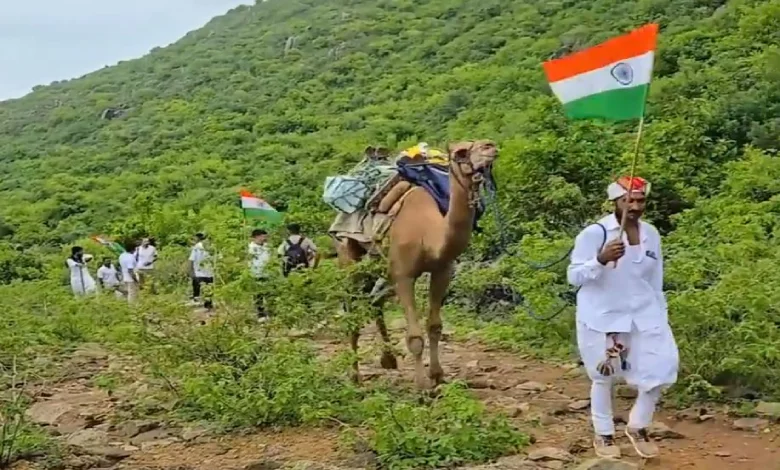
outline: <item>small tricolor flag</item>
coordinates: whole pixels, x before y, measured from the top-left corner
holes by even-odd
[[[245,190],[240,191],[241,201],[241,207],[245,217],[263,219],[274,222],[279,222],[282,218],[282,214],[274,209],[272,206],[262,199]]]
[[[118,254],[122,254],[126,251],[122,245],[116,242],[112,241],[108,238],[104,236],[92,236],[91,239],[96,242],[104,246],[110,250]]]
[[[601,118],[613,120],[623,120],[643,117],[648,89],[651,79],[657,40],[658,24],[648,24],[625,35],[611,39],[601,44],[565,57],[545,62],[543,66],[553,92],[563,104],[565,114],[572,119],[589,118]]]

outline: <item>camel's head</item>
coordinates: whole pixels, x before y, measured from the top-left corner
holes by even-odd
[[[498,150],[496,145],[493,141],[486,140],[459,142],[449,146],[450,161],[458,164],[462,167],[467,165],[471,167],[471,173],[484,172],[491,166],[493,162],[498,156]]]

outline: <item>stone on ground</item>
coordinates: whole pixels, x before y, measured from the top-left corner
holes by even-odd
[[[537,382],[531,381],[519,384],[515,387],[517,390],[531,392],[541,392],[546,390],[547,386],[543,384]]]
[[[733,428],[737,430],[757,432],[768,425],[768,421],[766,419],[754,418],[742,418],[737,420],[733,424]]]
[[[780,419],[780,402],[760,402],[756,407],[756,413],[761,416],[773,419]]]
[[[606,459],[600,458],[595,458],[585,462],[576,467],[576,470],[639,470],[638,466],[632,463],[619,460]]]
[[[546,447],[531,451],[528,456],[528,459],[534,461],[557,461],[568,462],[573,461],[573,457],[569,452],[562,449],[551,447]]]
[[[653,422],[650,427],[648,431],[650,437],[658,440],[669,439],[682,439],[686,437],[682,434],[672,429],[663,422]]]
[[[67,439],[67,444],[72,446],[84,448],[93,447],[99,447],[106,446],[109,440],[106,432],[93,429],[85,429],[72,434]]]

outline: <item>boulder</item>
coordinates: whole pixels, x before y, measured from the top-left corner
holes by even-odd
[[[657,440],[670,439],[682,439],[686,437],[679,432],[675,431],[665,424],[661,422],[653,422],[648,430],[649,436]]]
[[[755,418],[743,418],[736,420],[733,424],[733,428],[737,430],[757,432],[764,428],[769,424],[767,420],[763,419]]]
[[[531,451],[528,456],[528,459],[534,461],[555,461],[570,462],[574,460],[573,456],[569,452],[562,449],[551,447],[546,447]]]
[[[78,431],[68,436],[66,441],[68,445],[82,448],[99,447],[106,446],[109,440],[106,432],[93,429],[83,429],[85,430]]]
[[[595,458],[582,463],[576,467],[576,470],[637,470],[640,468],[635,464],[625,461],[600,458]]]
[[[755,410],[756,414],[760,416],[772,419],[780,419],[780,402],[759,402]]]
[[[67,403],[59,401],[45,401],[35,403],[27,410],[26,414],[29,420],[36,424],[52,426],[57,424],[58,419],[70,411],[74,410],[73,406]]]
[[[515,387],[517,390],[529,392],[541,392],[546,390],[547,386],[543,384],[536,382],[532,381],[528,381],[520,384]]]

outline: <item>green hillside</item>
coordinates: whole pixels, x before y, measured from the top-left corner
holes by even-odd
[[[491,138],[503,149],[496,170],[506,239],[533,259],[542,260],[565,251],[578,228],[601,213],[606,182],[628,169],[635,123],[567,122],[543,77],[541,61],[583,48],[653,20],[662,26],[642,151],[641,174],[654,183],[650,219],[665,233],[670,308],[690,391],[697,394],[703,379],[716,385],[737,385],[780,396],[780,243],[780,160],[780,0],[560,0],[272,0],[233,10],[168,47],[73,80],[40,87],[29,95],[0,105],[0,282],[61,278],[60,255],[68,245],[98,232],[120,237],[154,234],[162,247],[185,243],[191,233],[203,229],[241,240],[235,192],[242,187],[253,189],[316,235],[325,230],[333,213],[320,200],[324,177],[354,165],[366,144],[383,144],[395,149],[423,140],[439,146],[451,140]],[[515,255],[483,269],[467,269],[457,282],[455,294],[468,301],[491,284],[505,278],[543,309],[554,309],[564,288],[560,269],[544,273],[531,272]],[[547,323],[529,321],[520,308],[506,321],[483,328],[487,338],[512,348],[566,350],[571,338],[571,315]],[[492,260],[500,249],[494,219],[488,217],[469,257]],[[121,117],[103,118],[108,108],[122,110]]]

